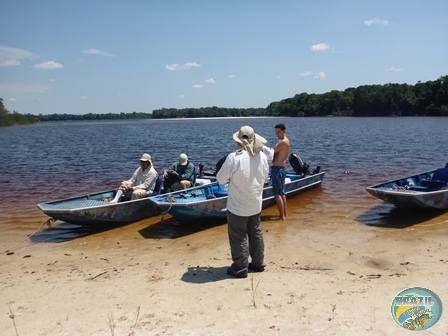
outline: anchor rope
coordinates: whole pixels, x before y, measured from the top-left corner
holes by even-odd
[[[162,215],[161,222],[164,223],[164,215],[168,213],[170,210],[173,204],[174,202],[175,204],[175,199],[173,195],[172,194],[168,196],[167,195],[166,200],[168,200],[170,202],[170,206],[168,208],[164,213],[162,210]]]
[[[42,224],[39,228],[29,235],[28,236],[27,238],[14,245],[3,251],[2,250],[2,255],[3,253],[7,253],[9,252],[29,239],[34,235],[40,231],[41,231],[44,226],[46,225],[49,227],[51,227],[51,222],[55,222],[57,220],[53,218],[50,218]]]

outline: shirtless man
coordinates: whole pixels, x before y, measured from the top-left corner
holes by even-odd
[[[286,174],[286,160],[289,154],[290,146],[290,142],[286,135],[286,129],[284,124],[280,123],[275,126],[276,137],[277,136],[279,140],[273,150],[274,152],[274,157],[272,162],[271,173],[271,178],[274,196],[276,201],[277,206],[279,210],[279,220],[286,220],[286,197],[284,191],[285,180]]]

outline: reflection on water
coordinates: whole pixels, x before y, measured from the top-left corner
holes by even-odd
[[[448,118],[234,118],[230,119],[110,121],[50,123],[27,127],[0,128],[0,180],[2,200],[0,204],[0,243],[16,242],[37,229],[49,218],[36,208],[38,203],[116,188],[122,180],[130,178],[143,151],[151,154],[156,170],[160,173],[176,160],[183,151],[195,165],[203,163],[205,167],[213,167],[220,158],[235,148],[231,135],[244,125],[249,125],[268,140],[268,146],[274,146],[277,141],[274,130],[275,123],[284,122],[292,145],[291,151],[298,154],[312,169],[319,165],[326,173],[322,186],[309,191],[288,201],[289,223],[302,227],[331,226],[368,226],[372,228],[405,228],[411,226],[421,226],[428,230],[433,226],[448,225],[448,212],[435,212],[430,215],[409,215],[369,195],[365,190],[367,186],[444,166],[448,160],[447,138]],[[32,236],[35,241],[58,242],[94,234],[111,228],[87,228],[64,223],[55,223],[51,229],[46,229]],[[140,232],[143,237],[176,237],[207,229],[207,224],[197,226],[191,232],[188,226],[170,221],[161,224],[159,219]],[[263,211],[263,218],[272,218],[278,214],[275,206]]]

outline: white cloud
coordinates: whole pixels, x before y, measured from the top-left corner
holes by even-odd
[[[199,63],[195,62],[188,62],[181,65],[180,65],[176,63],[170,65],[166,65],[165,68],[170,71],[184,70],[188,70],[195,67],[201,67],[201,65]]]
[[[0,83],[0,93],[3,92],[18,92],[35,93],[39,93],[49,90],[48,86],[40,84],[29,84],[25,85],[21,84],[5,83]]]
[[[313,75],[313,73],[309,71],[307,71],[300,73],[299,76],[303,76],[305,77]]]
[[[175,64],[177,63],[169,65],[165,65],[165,67],[167,70],[174,71],[179,70],[180,68],[179,64]]]
[[[21,62],[17,60],[13,59],[9,60],[0,62],[0,66],[16,66],[21,64]]]
[[[400,68],[390,67],[384,70],[387,72],[399,72],[404,70]]]
[[[38,56],[26,50],[25,50],[14,48],[4,46],[0,46],[0,63],[2,63],[6,62],[7,66],[18,65],[21,63],[17,60],[26,59],[32,60],[34,58],[38,57]]]
[[[210,84],[214,84],[217,82],[212,78],[205,80],[206,83]]]
[[[27,59],[31,60],[35,57],[38,57],[29,51],[20,49],[3,46],[0,46],[0,66],[2,67],[13,66],[17,66],[21,64],[20,60],[23,59]]]
[[[309,71],[305,71],[301,73],[300,72],[299,76],[308,77],[313,76],[313,78],[320,79],[325,79],[326,77],[326,76],[325,72],[318,72],[314,73]]]
[[[89,97],[85,96],[82,96],[78,99],[83,100],[85,100]]]
[[[312,45],[310,49],[312,51],[324,51],[328,49],[329,49],[329,45],[328,45],[324,43],[318,43],[320,44]]]
[[[384,25],[388,25],[388,20],[375,18],[370,20],[365,20],[364,23],[365,25],[370,26],[375,24]]]
[[[109,57],[115,57],[116,55],[105,52],[98,49],[92,48],[88,49],[82,50],[82,53],[95,55],[99,55]]]
[[[174,96],[176,97],[174,98],[180,99],[184,99],[185,97],[185,96],[181,94],[181,95]]]
[[[47,80],[50,82],[55,82],[56,80],[51,78]]]
[[[203,87],[203,86],[199,84],[195,84],[194,86],[193,84],[193,88],[202,89]]]
[[[275,77],[278,79],[279,79],[283,78],[280,76]]]
[[[196,62],[192,62],[188,63],[189,62],[185,63],[184,62],[183,68],[185,69],[189,69],[195,67],[201,67],[201,65]]]
[[[8,101],[15,102],[16,100],[16,99],[11,97],[11,98],[8,99]]]
[[[53,61],[47,61],[49,62],[38,63],[40,64],[36,64],[33,66],[37,69],[46,70],[60,69],[63,68],[63,65],[55,62]]]
[[[237,77],[235,76],[237,75],[235,75],[231,74],[233,75],[228,75],[228,78],[232,79]]]

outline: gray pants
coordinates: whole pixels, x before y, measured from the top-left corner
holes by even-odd
[[[228,233],[232,259],[233,261],[232,267],[236,272],[247,271],[249,255],[252,259],[252,263],[256,266],[265,266],[264,261],[264,246],[263,235],[261,227],[261,222],[260,213],[248,217],[236,215],[228,211],[227,213],[228,227]]]

